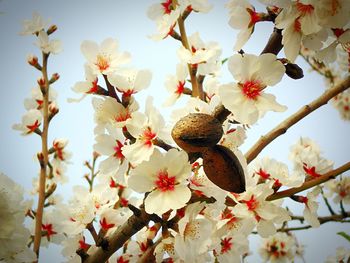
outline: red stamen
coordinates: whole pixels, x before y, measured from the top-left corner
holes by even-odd
[[[114,150],[115,152],[113,156],[116,158],[120,160],[124,159],[124,155],[122,153],[122,148],[124,145],[118,140],[116,140],[116,146],[114,146]]]
[[[163,6],[164,14],[170,14],[172,9],[171,10],[172,0],[167,0],[167,1],[160,4]]]
[[[39,121],[37,119],[33,125],[29,125],[25,126],[27,127],[29,131],[27,131],[27,134],[29,134],[35,131],[40,125]]]
[[[101,220],[99,221],[102,229],[105,231],[108,231],[109,229],[114,227],[116,225],[114,224],[108,224],[108,223],[105,217],[102,219],[102,222]]]
[[[181,95],[184,91],[185,81],[179,81],[177,87],[177,89],[175,93],[178,93],[176,94]]]
[[[175,181],[176,177],[175,176],[169,177],[168,173],[165,171],[160,171],[158,174],[157,180],[155,182],[156,188],[160,190],[161,192],[172,191],[174,190],[175,185]]]
[[[231,250],[232,249],[232,245],[233,245],[231,241],[232,240],[231,236],[230,238],[225,238],[221,240],[221,254],[223,254]]]
[[[250,16],[250,21],[248,27],[249,28],[254,26],[257,22],[261,21],[261,19],[260,15],[256,12],[255,11],[255,10],[248,8],[246,8],[246,9]]]
[[[262,86],[261,85],[258,81],[247,81],[241,85],[242,87],[242,91],[245,96],[249,99],[256,100],[259,95],[260,95]]]
[[[314,166],[313,165],[310,169],[305,162],[304,164],[303,162],[303,168],[306,174],[312,177],[312,178],[316,178],[321,176],[320,174],[316,172],[316,167]]]

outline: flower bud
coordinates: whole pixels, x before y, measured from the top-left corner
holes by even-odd
[[[49,81],[49,84],[51,84],[57,81],[60,77],[61,76],[57,73],[56,73],[52,74],[52,75]]]
[[[48,28],[47,33],[47,35],[49,35],[53,33],[57,30],[57,26],[56,25],[52,25]]]
[[[296,64],[291,63],[287,63],[285,66],[286,70],[286,73],[290,78],[295,79],[299,79],[304,77],[303,72],[303,70]]]
[[[37,79],[37,82],[40,87],[41,91],[43,87],[44,89],[45,87],[45,79],[42,77],[41,77]]]
[[[32,54],[31,54],[27,56],[27,60],[28,64],[34,67],[36,67],[38,64],[38,57]]]

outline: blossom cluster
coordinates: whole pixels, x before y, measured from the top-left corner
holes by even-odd
[[[20,262],[32,262],[37,259],[35,253],[29,248],[26,245],[30,237],[30,231],[24,226],[24,222],[26,211],[26,204],[23,199],[23,189],[17,184],[4,174],[0,172],[0,181],[2,182],[0,188],[0,207],[1,211],[0,220],[0,244],[1,248],[0,255],[0,261],[3,262],[13,263]]]
[[[245,0],[230,0],[228,5],[231,27],[241,30],[234,49],[240,50],[253,32],[256,22],[271,21],[282,31],[282,40],[287,60],[271,53],[256,55],[240,52],[227,58],[227,65],[234,81],[222,84],[219,79],[225,60],[221,56],[222,51],[219,43],[203,41],[197,31],[188,37],[184,32],[184,22],[191,13],[208,13],[212,7],[206,0],[166,0],[151,6],[147,14],[157,25],[157,33],[150,37],[157,42],[171,36],[182,43],[177,51],[179,61],[175,74],[166,76],[164,85],[170,94],[163,106],[172,106],[181,98],[187,103],[172,112],[171,123],[167,123],[151,97],[147,98],[143,111],[137,101],[137,96],[151,85],[152,74],[150,70],[130,67],[131,57],[129,53],[121,50],[117,39],[108,38],[99,43],[89,40],[82,41],[81,50],[86,60],[84,80],[77,82],[72,88],[80,97],[68,99],[76,103],[88,96],[92,97],[95,126],[94,160],[92,165],[86,163],[92,175],[84,175],[90,187],[74,186],[69,203],[64,203],[61,197],[53,194],[56,184],[66,182],[65,171],[71,155],[66,149],[67,139],[56,139],[48,150],[47,163],[49,170],[45,192],[48,196],[42,220],[42,246],[52,243],[63,245],[62,253],[70,263],[81,262],[81,257],[92,255],[129,222],[130,217],[144,213],[154,222],[148,223],[110,259],[114,262],[137,262],[150,252],[158,262],[241,262],[241,258],[249,254],[249,235],[254,231],[264,239],[260,254],[265,261],[286,262],[301,254],[301,248],[290,234],[281,232],[294,215],[283,204],[283,200],[271,200],[281,189],[298,187],[325,174],[333,169],[333,162],[323,157],[319,146],[309,138],[301,138],[291,148],[289,157],[294,167],[290,170],[286,164],[266,156],[249,164],[240,149],[246,138],[246,129],[255,124],[269,111],[282,112],[288,108],[276,102],[276,97],[264,90],[280,83],[290,62],[294,62],[302,44],[315,51],[317,59],[324,60],[331,56],[333,46],[346,44],[348,34],[346,10],[350,7],[345,1],[339,1],[340,7],[331,8],[326,0],[316,5],[316,1],[260,1],[269,5],[267,13],[259,13]],[[205,147],[199,154],[180,149],[173,140],[170,129],[175,122],[191,113],[200,113],[213,116],[220,106],[229,111],[227,120],[218,123],[223,134],[217,145]],[[35,133],[41,136],[46,128],[44,120],[50,121],[59,110],[56,103],[57,93],[50,87],[60,76],[54,73],[51,78],[40,77],[31,97],[25,100],[25,107],[28,111],[20,123],[13,126],[24,135]],[[206,175],[205,154],[215,147],[221,147],[237,159],[245,189],[239,193],[225,191]],[[24,22],[23,34],[36,35],[44,59],[61,51],[60,41],[48,39],[57,28],[52,26],[45,30],[46,24],[38,14],[33,14],[33,20]],[[320,226],[317,210],[321,186],[316,186],[304,195],[291,195],[292,200],[304,205],[303,219],[312,227]],[[349,203],[349,181],[347,176],[340,180],[327,183],[328,197],[336,196],[334,202]],[[4,222],[9,216],[22,224],[24,216],[21,205],[14,211],[8,206],[9,200],[21,204],[21,195],[13,196],[1,188],[0,205],[6,212]],[[21,248],[17,249],[9,235],[4,237],[12,254],[0,255],[0,259],[15,258],[23,252],[23,241],[31,235],[28,231],[20,237]],[[42,66],[32,54],[28,59],[29,64],[41,71]],[[0,224],[4,233],[15,233],[12,224]],[[28,215],[35,218],[35,211],[28,204]],[[37,156],[41,166],[45,157],[40,152]],[[38,182],[34,181],[34,194],[39,192]],[[330,46],[325,46],[332,37],[336,38]],[[44,106],[48,107],[48,117],[43,111]],[[44,103],[44,95],[48,96],[48,102]],[[202,89],[203,94],[193,95]]]

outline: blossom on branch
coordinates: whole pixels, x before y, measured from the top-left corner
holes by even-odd
[[[287,234],[282,232],[280,232],[263,240],[263,242],[259,250],[259,253],[264,261],[264,262],[268,262],[268,261],[272,263],[277,262],[281,263],[284,262],[292,262],[295,257],[295,246],[296,246],[294,238]]]
[[[267,237],[271,235],[276,233],[276,229],[275,224],[280,224],[291,219],[290,218],[288,211],[272,202],[266,201],[267,196],[271,195],[274,191],[266,184],[258,184],[257,186],[248,188],[245,192],[239,195],[237,199],[239,202],[232,210],[234,214],[238,217],[245,218],[251,218],[255,219],[257,226],[257,230],[259,234],[263,237]]]
[[[325,184],[326,189],[329,191],[327,194],[328,197],[332,197],[335,193],[335,197],[333,199],[334,202],[337,203],[343,202],[345,204],[350,204],[350,177],[346,176],[348,177],[343,177],[339,179],[334,179],[327,182]]]
[[[120,103],[116,101],[116,99],[106,96],[102,96],[102,98],[92,98],[92,104],[95,111],[95,116],[94,118],[97,125],[95,129],[95,134],[99,134],[104,133],[105,127],[107,125],[111,125],[117,128],[122,128],[127,124],[127,120],[131,118],[131,114],[139,108],[138,103],[132,99],[127,107],[125,107]]]
[[[130,54],[126,52],[120,53],[118,50],[118,44],[117,39],[107,38],[99,45],[95,42],[87,40],[83,41],[81,45],[81,51],[86,59],[88,64],[91,68],[94,74],[102,74],[107,75],[116,71],[120,66],[120,65],[128,63],[130,60]]]
[[[263,92],[263,89],[267,86],[274,86],[281,80],[285,72],[285,68],[282,63],[277,60],[275,55],[269,53],[258,56],[248,54],[244,54],[243,56],[237,54],[231,57],[228,62],[228,66],[231,73],[238,83],[233,83],[222,85],[219,89],[219,95],[224,106],[233,113],[233,118],[237,121],[243,124],[253,124],[257,122],[259,118],[263,117],[267,111],[273,110],[271,111],[281,112],[286,110],[286,107],[279,104],[275,101],[275,96]]]
[[[116,74],[112,74],[108,75],[108,79],[111,84],[120,92],[126,97],[129,97],[134,94],[137,93],[143,89],[146,89],[150,84],[152,76],[152,73],[148,70],[125,70],[121,72]]]
[[[166,142],[171,142],[170,138],[169,133],[165,127],[165,123],[163,118],[160,114],[158,110],[153,106],[153,102],[151,97],[149,97],[146,102],[145,114],[138,112],[133,112],[130,119],[126,123],[127,130],[136,140],[134,143],[124,146],[121,153],[125,156],[128,161],[135,165],[148,160],[152,154],[155,148],[154,140],[158,139],[162,139]]]
[[[23,115],[22,119],[22,123],[13,125],[12,128],[16,130],[22,131],[21,135],[27,135],[32,134],[32,133],[37,131],[39,128],[41,124],[42,119],[42,115],[40,111],[35,109],[31,109]]]
[[[261,18],[255,10],[254,6],[253,6],[246,0],[231,0],[225,5],[229,10],[230,19],[229,24],[232,28],[240,30],[239,34],[238,34],[236,42],[233,49],[235,51],[239,51],[249,39],[254,30],[255,24],[261,20]]]
[[[52,53],[53,54],[57,54],[61,52],[62,50],[62,45],[60,40],[51,40],[50,42],[48,35],[45,31],[40,31],[38,35],[38,42],[36,43],[39,48],[46,54]]]
[[[186,11],[192,11],[202,13],[207,13],[212,9],[212,5],[208,3],[208,0],[178,0],[178,4],[180,5],[181,10]]]
[[[219,61],[219,57],[221,54],[221,48],[218,43],[214,42],[204,43],[200,37],[198,32],[192,34],[188,39],[191,51],[187,49],[183,46],[180,47],[177,53],[180,60],[183,63],[191,64],[192,67],[196,69],[199,75],[216,74],[218,73],[221,67],[221,61]]]
[[[184,92],[186,83],[186,79],[188,75],[188,71],[187,67],[183,64],[178,64],[176,68],[176,76],[172,75],[168,75],[165,81],[165,85],[169,93],[171,94],[164,103],[163,106],[172,106],[176,101]]]
[[[124,147],[125,142],[125,138],[120,128],[113,127],[112,125],[107,125],[106,128],[109,134],[100,134],[95,137],[96,142],[94,145],[94,151],[98,152],[99,154],[108,156],[108,158],[102,161],[99,166],[100,172],[103,174],[107,174],[114,171],[115,172],[122,166],[122,170],[125,172],[127,168],[127,163],[124,156],[122,152],[122,148]]]
[[[157,33],[149,37],[153,40],[158,41],[162,40],[166,38],[174,33],[174,29],[177,24],[177,20],[181,14],[179,9],[178,8],[174,10],[173,10],[169,13],[167,13],[161,16],[161,18],[157,20]]]
[[[204,203],[197,202],[187,206],[185,212],[184,217],[181,218],[178,223],[179,233],[175,236],[174,245],[175,250],[180,258],[185,262],[205,262],[204,260],[207,256],[208,247],[211,243],[211,237],[213,229],[213,225],[211,221],[204,217],[199,215],[199,214],[203,209],[205,205]]]
[[[31,262],[36,261],[36,255],[27,245],[28,240],[30,237],[30,233],[28,229],[26,229],[24,225],[25,209],[23,201],[23,189],[3,173],[0,173],[0,179],[1,183],[0,188],[0,207],[1,211],[0,216],[0,262],[16,263]]]
[[[22,35],[29,35],[36,34],[42,30],[47,26],[47,22],[44,22],[42,17],[36,12],[33,12],[32,16],[32,20],[25,20],[22,22],[23,26],[23,28],[22,32],[19,33]]]
[[[73,91],[77,93],[83,95],[78,99],[73,99],[69,98],[67,102],[78,102],[85,98],[87,94],[94,94],[98,92],[98,79],[97,74],[94,74],[92,68],[87,64],[84,65],[85,71],[85,81],[80,81],[75,84],[72,88]]]
[[[37,110],[41,110],[43,106],[43,97],[40,87],[34,87],[31,91],[31,98],[26,98],[24,101],[24,106],[26,110],[37,109]],[[51,88],[50,87],[49,98],[49,105],[55,102],[56,100],[58,95],[55,89]]]
[[[132,189],[140,193],[150,192],[145,199],[145,211],[150,214],[154,213],[160,216],[164,213],[171,209],[175,210],[181,208],[189,201],[191,194],[190,190],[187,186],[188,182],[187,179],[191,172],[191,167],[188,161],[188,157],[185,152],[172,149],[163,154],[156,150],[148,161],[143,162],[131,171],[128,181],[128,186]]]

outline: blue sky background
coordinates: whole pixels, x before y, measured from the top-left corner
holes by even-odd
[[[66,103],[67,98],[78,97],[70,88],[77,82],[84,79],[84,58],[80,51],[80,45],[83,40],[91,40],[99,42],[108,37],[118,38],[121,51],[129,51],[132,55],[132,66],[149,69],[154,73],[150,88],[135,95],[142,107],[148,94],[154,96],[156,105],[166,117],[171,111],[160,106],[168,95],[163,85],[166,74],[174,74],[178,60],[175,52],[181,43],[169,38],[160,42],[155,42],[146,37],[156,32],[155,23],[147,18],[146,13],[147,8],[157,1],[120,0],[82,1],[4,0],[0,2],[0,30],[1,34],[0,49],[1,98],[0,109],[1,113],[0,132],[0,170],[30,191],[33,177],[38,175],[39,167],[34,155],[40,150],[40,141],[38,136],[23,137],[11,128],[14,123],[18,123],[25,112],[23,102],[25,98],[29,97],[39,75],[37,71],[26,64],[26,56],[31,53],[39,55],[40,53],[34,44],[35,38],[31,36],[23,37],[18,34],[21,30],[21,20],[30,19],[33,11],[38,11],[45,19],[49,19],[58,26],[58,31],[52,36],[63,41],[63,53],[51,56],[49,63],[49,73],[59,72],[61,79],[53,85],[59,94],[58,103],[60,107],[60,113],[53,121],[50,127],[50,143],[54,138],[69,138],[69,150],[73,152],[73,159],[68,171],[70,183],[59,187],[57,191],[66,197],[70,196],[72,186],[78,184],[86,184],[82,177],[86,171],[82,164],[86,160],[90,160],[94,141],[93,130],[93,111],[89,97],[77,105]],[[326,157],[334,161],[336,167],[348,161],[350,144],[349,136],[350,126],[348,122],[341,121],[338,113],[331,105],[326,105],[300,122],[264,150],[260,156],[266,155],[288,163],[288,154],[290,145],[296,142],[300,136],[309,137],[318,142]],[[247,140],[242,149],[244,153],[261,136],[279,123],[288,116],[323,92],[325,88],[323,79],[314,72],[309,73],[309,67],[300,58],[296,62],[304,69],[305,77],[297,81],[284,77],[283,81],[275,87],[269,88],[269,92],[275,94],[280,103],[289,107],[285,113],[267,113],[265,117],[249,130]],[[225,0],[210,0],[215,8],[208,14],[193,14],[186,21],[188,35],[198,31],[204,41],[218,41],[223,48],[223,58],[232,55],[232,49],[237,32],[228,26],[228,13],[224,6]],[[346,231],[350,228],[346,225],[328,223],[320,228],[296,233],[300,241],[306,245],[306,262],[322,262],[328,255],[335,254],[336,247],[341,246],[349,247],[348,243],[334,233],[341,231]],[[262,23],[257,25],[254,35],[243,49],[248,53],[259,54],[266,42],[272,30],[272,24]],[[41,262],[61,262],[60,250],[54,245],[51,249],[41,251],[43,255]],[[232,81],[228,70],[224,68],[221,82],[226,83]],[[252,237],[251,249],[254,253],[260,242],[258,237]],[[248,258],[248,262],[256,262],[260,261],[256,255]],[[301,214],[303,207],[290,204],[294,208]],[[327,211],[322,207],[319,214],[326,215]],[[262,6],[253,1],[260,10]]]

